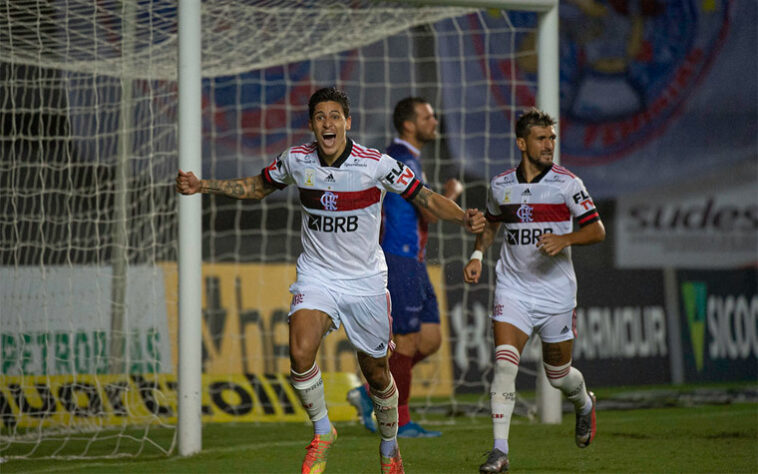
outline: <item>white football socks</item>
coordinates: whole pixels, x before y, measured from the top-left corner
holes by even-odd
[[[494,448],[498,449],[507,454],[509,430],[511,419],[514,410],[516,394],[515,384],[520,358],[517,348],[511,345],[499,345],[495,349],[494,375],[490,390],[492,423],[493,421]]]
[[[314,363],[313,367],[304,373],[298,373],[291,369],[291,383],[310,419],[314,424],[314,428],[315,434],[329,434],[331,425],[327,417],[327,410],[325,400],[323,381],[318,365]]]
[[[592,401],[587,392],[584,379],[582,373],[571,366],[571,360],[570,362],[559,367],[543,364],[549,381],[552,386],[560,390],[574,405],[577,412],[581,414],[586,414],[590,412],[592,407]]]
[[[398,427],[398,393],[394,379],[390,373],[390,383],[383,391],[376,391],[372,388],[369,392],[374,405],[374,410],[377,421],[379,433],[384,441],[392,441],[396,438]]]

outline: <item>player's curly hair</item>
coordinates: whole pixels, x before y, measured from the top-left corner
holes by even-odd
[[[418,105],[428,104],[428,101],[420,97],[406,97],[398,102],[395,107],[393,114],[393,124],[398,133],[402,135],[404,130],[404,123],[406,120],[413,121],[416,115],[415,106]]]
[[[322,102],[333,101],[339,103],[343,110],[345,117],[350,117],[350,102],[349,98],[345,92],[334,87],[330,87],[328,88],[323,88],[318,90],[312,94],[309,100],[309,117],[312,118],[314,114],[316,105]]]
[[[555,119],[548,114],[535,107],[531,107],[524,112],[518,119],[515,126],[515,133],[517,138],[527,138],[530,132],[530,128],[534,126],[547,127],[554,125],[557,123]]]

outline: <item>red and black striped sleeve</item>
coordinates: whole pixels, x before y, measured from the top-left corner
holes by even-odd
[[[405,200],[409,201],[413,200],[423,187],[423,185],[419,179],[414,177],[405,190],[400,194]]]
[[[268,184],[278,189],[283,189],[288,185],[274,180],[271,175],[271,171],[275,170],[281,163],[278,158],[268,166],[262,169],[261,174],[263,181]]]
[[[576,219],[580,227],[583,227],[592,223],[596,222],[600,220],[599,214],[597,210],[593,208],[589,211],[577,217]]]

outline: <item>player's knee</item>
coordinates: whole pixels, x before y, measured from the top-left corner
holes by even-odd
[[[380,391],[385,389],[391,382],[390,372],[387,365],[381,366],[364,367],[362,371],[365,378],[370,387],[374,390]]]
[[[305,371],[314,365],[316,357],[317,349],[301,345],[290,345],[290,355],[291,369],[296,372],[300,373]]]
[[[515,380],[518,370],[520,359],[520,355],[516,347],[509,345],[500,345],[496,347],[495,367],[495,377],[510,380]]]
[[[549,383],[555,388],[562,389],[569,380],[569,375],[571,372],[571,362],[569,361],[568,363],[560,366],[554,366],[547,364],[543,364]]]
[[[500,410],[505,406],[512,406],[515,402],[515,382],[518,371],[520,356],[518,351],[514,346],[508,345],[497,345],[495,352],[494,376],[490,390],[491,403],[493,407],[498,406]]]

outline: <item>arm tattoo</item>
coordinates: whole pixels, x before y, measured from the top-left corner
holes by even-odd
[[[429,199],[431,195],[431,191],[423,186],[422,188],[415,198],[414,203],[424,208],[429,208]]]
[[[244,184],[241,180],[206,180],[204,191],[214,194],[222,194],[234,198],[241,199],[247,196]]]

